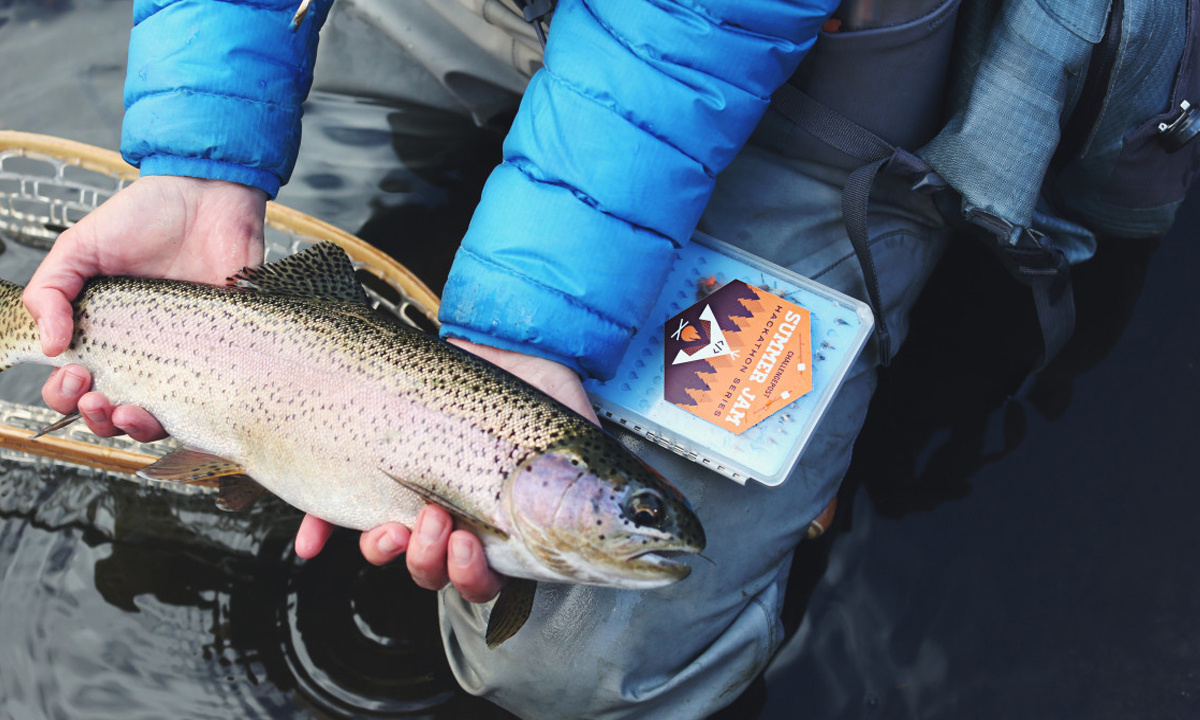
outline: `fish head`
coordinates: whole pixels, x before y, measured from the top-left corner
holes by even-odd
[[[682,494],[655,471],[598,428],[592,434],[561,441],[525,460],[513,473],[506,487],[506,504],[514,529],[528,552],[557,581],[634,589],[661,587],[687,577],[691,568],[676,557],[701,552],[705,546],[705,535],[696,514]]]

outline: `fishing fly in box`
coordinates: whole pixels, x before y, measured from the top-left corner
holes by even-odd
[[[742,484],[749,480],[776,486],[787,478],[874,328],[869,305],[708,236],[697,234],[691,243],[677,250],[673,268],[646,324],[635,334],[614,378],[605,382],[590,380],[584,384],[599,415]]]

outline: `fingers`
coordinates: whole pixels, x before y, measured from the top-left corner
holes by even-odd
[[[103,437],[125,434],[140,442],[149,442],[166,437],[166,433],[154,417],[144,409],[134,406],[114,406],[104,395],[90,390],[92,377],[83,366],[71,364],[55,370],[43,386],[42,395],[47,405],[59,413],[66,415],[78,409],[92,432]]]
[[[98,272],[93,251],[87,250],[91,224],[82,223],[63,232],[35,272],[22,295],[23,303],[39,328],[43,353],[52,357],[61,354],[69,345],[74,329],[74,320],[71,302],[79,293],[86,279]]]
[[[449,536],[452,530],[452,520],[446,512],[436,507],[426,506],[419,515],[413,529],[406,560],[407,566],[415,582],[421,587],[431,590],[439,590],[450,581],[446,566]]]
[[[452,582],[463,598],[471,602],[486,602],[495,597],[504,584],[503,577],[489,570],[480,540],[468,531],[452,531],[453,520],[443,509],[427,505],[418,517],[407,551],[407,566],[415,582],[423,588],[437,590]]]
[[[61,292],[53,288],[34,288],[30,287],[23,294],[23,301],[38,327],[43,354],[49,357],[54,357],[65,351],[70,343],[74,328],[72,311],[70,300]]]
[[[449,342],[490,362],[515,375],[541,390],[597,425],[599,421],[578,375],[575,371],[557,362],[535,356],[474,343],[456,338],[448,338]]]
[[[43,399],[50,408],[64,415],[72,412],[77,408],[79,400],[89,389],[91,385],[91,377],[87,370],[79,365],[72,364],[54,370],[43,386],[42,393]]]
[[[489,570],[481,541],[469,531],[453,531],[453,519],[443,509],[428,505],[419,515],[412,532],[401,524],[389,523],[364,532],[360,537],[360,550],[367,561],[375,565],[386,565],[406,553],[408,570],[418,586],[432,590],[439,590],[451,582],[468,602],[488,602],[497,595],[505,583],[505,578]],[[298,529],[294,544],[296,555],[309,560],[319,554],[334,530],[334,526],[312,515],[306,515]]]
[[[88,426],[94,433],[103,437],[109,437],[121,434],[122,430],[112,422],[112,415],[115,408],[104,395],[94,391],[85,393],[79,400],[78,409]]]
[[[409,545],[410,531],[401,524],[391,523],[373,529],[363,533],[360,538],[360,550],[367,561],[378,566],[389,564],[405,553]]]
[[[294,547],[297,555],[304,559],[312,559],[318,555],[333,532],[335,526],[313,515],[305,515],[299,528],[294,543]]]
[[[113,408],[110,417],[114,426],[138,442],[150,442],[164,438],[167,434],[160,424],[149,412],[142,408],[130,405],[123,405]]]
[[[505,584],[505,578],[490,570],[487,564],[482,545],[478,538],[469,532],[460,530],[451,532],[447,566],[450,581],[462,597],[469,602],[480,603],[487,602],[496,597]]]
[[[261,264],[264,251],[263,225],[267,195],[261,190],[231,182],[169,176],[146,176],[126,187],[60,235],[23,292],[24,304],[39,328],[43,351],[48,356],[57,356],[68,347],[74,329],[71,302],[78,295],[86,279],[97,275],[130,275],[171,278],[216,283],[245,266]]]
[[[74,331],[74,320],[71,300],[82,283],[81,279],[70,296],[58,286],[44,284],[48,280],[44,277],[39,279],[36,274],[23,293],[22,298],[26,308],[38,326],[43,353],[50,357],[57,356],[67,349]]]

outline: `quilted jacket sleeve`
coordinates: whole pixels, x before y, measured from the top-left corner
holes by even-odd
[[[290,174],[299,147],[301,105],[311,85],[317,37],[332,0],[316,0],[295,32],[289,28],[301,0],[136,0],[125,92],[126,115],[123,126],[122,152],[128,162],[140,168],[143,175],[179,175],[228,180],[261,188],[273,197]]]
[[[443,334],[554,359],[592,377],[610,378],[635,328],[645,319],[668,272],[674,247],[688,240],[713,190],[714,179],[741,148],[768,105],[771,92],[790,76],[837,3],[831,0],[560,0],[554,15],[543,69],[532,78],[504,147],[504,162],[491,174],[445,288],[441,314]]]

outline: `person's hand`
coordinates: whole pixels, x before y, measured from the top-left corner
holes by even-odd
[[[436,591],[451,582],[465,599],[472,602],[485,602],[495,597],[504,584],[504,578],[488,568],[481,543],[475,535],[465,530],[452,531],[453,518],[443,509],[430,505],[423,508],[412,531],[400,524],[391,523],[364,532],[360,539],[360,548],[364,557],[373,564],[385,565],[405,553],[408,569],[417,585]],[[558,363],[536,357],[456,340],[452,342],[518,376],[594,422],[598,421],[576,372]],[[317,555],[334,529],[330,524],[309,514],[302,523],[296,537],[295,548],[298,555],[306,559]]]
[[[230,182],[170,176],[150,176],[135,181],[62,233],[24,291],[23,300],[40,331],[43,353],[53,357],[65,351],[73,333],[73,313],[71,304],[88,278],[100,275],[132,275],[217,283],[244,267],[261,264],[264,250],[263,230],[266,196],[261,190]],[[67,415],[78,408],[90,428],[99,435],[110,436],[125,432],[140,442],[163,437],[162,428],[148,412],[133,406],[114,407],[101,393],[89,392],[92,377],[79,365],[70,365],[55,370],[43,388],[43,398],[52,409]]]

